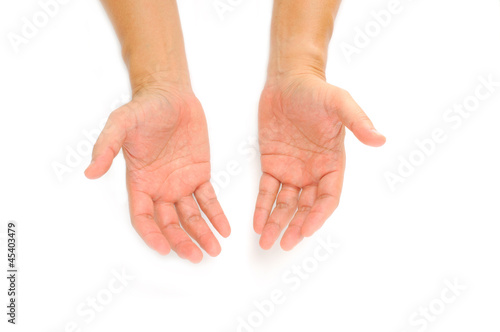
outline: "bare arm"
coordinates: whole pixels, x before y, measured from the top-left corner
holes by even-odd
[[[186,59],[182,32],[176,0],[101,0],[114,26],[122,47],[123,58],[129,70],[132,86],[134,90],[145,84],[150,83],[151,79],[150,75],[154,73],[156,79],[160,79],[173,84],[186,87],[190,85],[188,67]]]
[[[345,152],[344,145],[345,127],[349,128],[361,142],[371,146],[379,146],[385,144],[385,137],[378,133],[367,116],[347,91],[326,83],[325,71],[328,47],[340,1],[334,0],[275,0],[272,23],[270,56],[267,82],[261,97],[259,108],[259,140],[261,155],[262,174],[254,217],[254,230],[261,235],[260,244],[263,249],[270,249],[283,230],[287,228],[281,240],[281,248],[290,250],[301,241],[304,236],[310,236],[319,229],[339,204],[345,169]]]
[[[333,32],[334,20],[340,4],[339,0],[292,0],[276,0],[274,3],[271,34],[271,48],[268,74],[269,78],[277,78],[281,75],[289,73],[314,73],[323,78],[326,66],[328,46]]]
[[[200,214],[200,207],[221,236],[228,237],[230,228],[210,182],[210,156],[207,127],[204,112],[199,101],[194,95],[191,88],[176,0],[103,0],[121,43],[123,56],[129,70],[133,94],[132,101],[112,112],[94,147],[91,163],[85,172],[87,178],[96,179],[106,173],[118,151],[123,150],[127,168],[126,174],[131,220],[136,231],[151,248],[162,254],[168,254],[172,248],[181,257],[196,263],[203,259],[202,251],[194,244],[193,239],[211,256],[217,256],[221,250],[219,243]]]

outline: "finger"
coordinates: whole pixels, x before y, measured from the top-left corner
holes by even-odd
[[[329,93],[329,107],[336,112],[343,124],[352,131],[355,136],[363,143],[367,145],[376,147],[381,146],[385,143],[386,138],[376,130],[373,124],[369,118],[348,92],[339,88],[334,86],[330,86]]]
[[[270,217],[264,226],[260,240],[260,246],[266,250],[270,249],[284,228],[290,221],[294,214],[297,208],[297,204],[300,191],[300,188],[290,185],[283,184],[279,194],[278,195],[276,201],[276,205]]]
[[[227,237],[230,235],[231,231],[229,223],[217,198],[213,186],[209,183],[211,182],[207,182],[200,186],[194,193],[197,201],[202,211],[203,211],[214,227],[223,237]]]
[[[113,160],[119,152],[123,144],[126,137],[126,128],[127,126],[124,114],[119,108],[118,110],[112,113],[109,117],[104,128],[98,138],[94,146],[92,154],[92,161],[85,171],[86,177],[90,179],[97,179],[106,173],[111,166]]]
[[[302,236],[308,237],[314,234],[324,223],[337,207],[339,203],[343,180],[343,171],[339,170],[327,174],[321,179],[318,185],[317,196],[313,206],[312,207],[303,224],[301,231]]]
[[[298,204],[298,209],[283,236],[280,244],[283,250],[289,251],[295,247],[303,238],[301,231],[302,226],[314,203],[317,195],[317,186],[310,186],[303,188],[301,193]]]
[[[216,256],[221,252],[221,248],[219,243],[201,215],[200,211],[193,197],[191,195],[183,198],[176,203],[176,206],[180,221],[185,231],[212,257]]]
[[[131,221],[133,226],[137,232],[149,247],[161,254],[165,255],[170,252],[170,248],[169,244],[156,223],[154,217],[154,207],[153,202],[150,196],[144,193],[136,191],[130,191],[129,196]]]
[[[261,234],[265,224],[268,219],[275,201],[280,186],[280,182],[276,179],[267,173],[263,173],[260,182],[259,189],[259,193],[257,198],[255,211],[254,216],[254,229],[256,233]]]
[[[180,226],[179,218],[174,205],[172,203],[162,202],[156,202],[155,207],[156,217],[159,227],[173,249],[181,258],[186,259],[194,263],[199,263],[202,259],[203,255],[201,251],[192,240]]]

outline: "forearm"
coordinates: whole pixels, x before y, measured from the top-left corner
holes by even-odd
[[[175,0],[101,0],[114,26],[122,47],[123,58],[128,68],[133,91],[135,92],[143,86],[149,84],[155,84],[159,82],[185,87],[190,87],[189,75],[177,5]]]
[[[274,4],[271,34],[271,43],[270,58],[268,70],[268,79],[278,78],[283,75],[291,74],[316,74],[324,78],[327,59],[328,47],[333,31],[334,20],[341,0],[275,0]]]

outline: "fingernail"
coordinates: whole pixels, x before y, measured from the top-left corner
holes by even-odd
[[[382,134],[374,128],[370,130],[372,131],[372,132],[379,136],[385,136]]]

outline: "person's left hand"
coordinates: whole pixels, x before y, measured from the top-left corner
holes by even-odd
[[[305,75],[285,76],[267,83],[261,97],[259,108],[259,141],[261,153],[262,176],[254,216],[254,230],[261,235],[260,246],[264,249],[270,249],[286,226],[288,227],[281,240],[281,247],[285,250],[290,250],[301,241],[304,236],[310,236],[319,229],[338,206],[343,182],[345,163],[344,137],[346,125],[362,143],[372,146],[382,146],[385,142],[385,137],[378,133],[369,119],[350,95],[344,90],[328,84],[321,78],[311,74]]]

